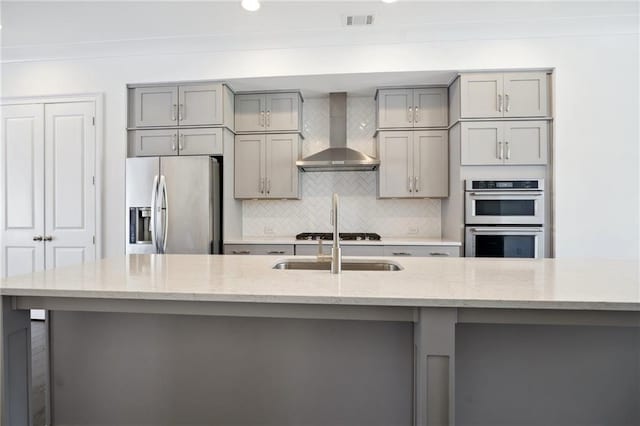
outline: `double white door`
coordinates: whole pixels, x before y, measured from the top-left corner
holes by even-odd
[[[95,102],[69,102],[63,103],[16,105],[6,105],[2,107],[2,145],[0,161],[4,170],[0,175],[3,207],[0,211],[0,222],[2,226],[1,260],[3,277],[34,272],[41,270],[91,261],[95,259],[96,196],[95,191],[95,127],[93,123],[95,112]]]

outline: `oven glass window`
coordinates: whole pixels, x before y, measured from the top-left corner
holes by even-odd
[[[475,250],[476,250],[475,257],[494,257],[517,258],[535,258],[536,254],[535,244],[536,240],[536,236],[532,235],[475,235],[475,241],[476,245]]]
[[[524,199],[522,200],[475,200],[475,216],[535,216],[535,200],[531,199]]]

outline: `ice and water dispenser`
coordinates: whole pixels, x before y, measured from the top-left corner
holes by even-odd
[[[151,223],[151,207],[131,207],[129,213],[130,217],[129,224],[130,227],[129,232],[129,244],[152,244],[152,239],[151,232],[152,228]]]

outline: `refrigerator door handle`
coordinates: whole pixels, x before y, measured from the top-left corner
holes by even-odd
[[[156,252],[158,252],[157,235],[157,228],[156,224],[157,216],[157,201],[158,181],[159,177],[155,174],[154,181],[152,187],[151,200],[151,204],[150,231],[152,240],[152,244],[154,247]]]
[[[164,207],[164,228],[162,232],[162,238],[160,242],[161,251],[158,252],[163,254],[166,252],[167,240],[168,227],[169,219],[168,196],[165,176],[161,174],[160,179],[160,189],[162,196],[161,202]]]

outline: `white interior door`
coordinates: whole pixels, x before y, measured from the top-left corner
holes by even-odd
[[[95,245],[94,241],[96,216],[95,205],[95,128],[92,123],[95,112],[94,102],[72,102],[74,103],[45,104],[45,241],[46,252],[45,257],[47,269],[81,263],[95,260]]]
[[[2,226],[2,273],[4,277],[35,272],[44,269],[44,244],[42,240],[44,232],[44,107],[41,103],[31,105],[11,105],[2,107],[2,137],[1,162],[4,173],[0,173],[2,182],[1,188],[3,201],[0,215]]]

